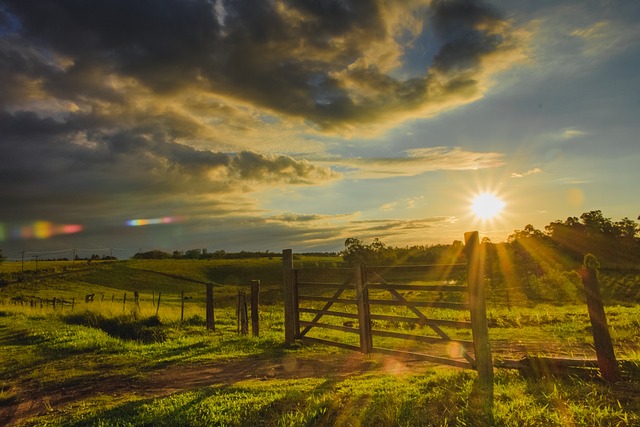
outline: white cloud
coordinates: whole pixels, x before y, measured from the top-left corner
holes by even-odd
[[[543,173],[542,169],[536,167],[536,168],[527,171],[522,173],[519,173],[513,172],[511,176],[513,178],[523,178],[523,177],[535,174]]]
[[[573,128],[569,128],[562,130],[558,135],[558,139],[564,140],[568,140],[588,135],[588,132],[579,129]]]
[[[345,173],[347,177],[363,179],[384,178],[396,176],[413,176],[428,172],[443,170],[473,170],[498,167],[504,164],[504,154],[495,152],[478,152],[468,151],[458,147],[433,147],[413,149],[405,151],[407,157],[381,158],[351,158],[333,159],[329,161],[316,162],[321,164],[347,168]]]

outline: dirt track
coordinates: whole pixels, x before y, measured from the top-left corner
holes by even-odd
[[[194,365],[179,365],[148,373],[141,379],[115,376],[93,380],[50,392],[46,392],[27,386],[18,392],[16,401],[12,404],[0,408],[0,425],[12,425],[21,420],[63,409],[64,405],[102,395],[112,395],[135,394],[146,398],[166,396],[175,393],[216,385],[228,385],[248,379],[283,379],[320,377],[325,378],[339,378],[369,372],[415,373],[434,365],[424,362],[407,362],[381,356],[365,356],[359,353],[328,355],[311,360],[288,356],[276,359],[261,359],[255,358],[238,361],[205,363]]]

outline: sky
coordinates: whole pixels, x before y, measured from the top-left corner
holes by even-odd
[[[349,236],[368,242],[376,238],[391,246],[449,244],[473,229],[497,243],[529,223],[540,229],[551,222],[598,209],[609,219],[637,218],[640,213],[640,2],[597,0],[510,1],[434,0],[109,0],[0,0],[0,249],[12,260],[22,255],[69,256],[69,250],[126,257],[138,251],[205,248],[211,251],[340,251]],[[490,192],[505,204],[500,214],[482,219],[471,210],[474,196]]]

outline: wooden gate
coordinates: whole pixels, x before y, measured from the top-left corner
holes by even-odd
[[[481,259],[477,232],[465,233],[467,264],[378,267],[362,266],[346,269],[310,268],[293,268],[292,250],[283,251],[285,298],[285,340],[290,343],[297,339],[369,353],[379,353],[398,356],[405,356],[453,366],[476,369],[485,376],[492,376],[492,366],[485,307]],[[464,319],[451,318],[451,309],[466,311],[470,316],[461,315]],[[457,285],[458,279],[467,274],[467,285]],[[317,332],[313,337],[313,331],[338,331],[344,334]]]

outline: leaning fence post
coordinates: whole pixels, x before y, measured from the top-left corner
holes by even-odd
[[[583,284],[585,288],[586,300],[591,323],[595,349],[599,368],[604,379],[609,382],[617,382],[620,378],[620,372],[616,359],[611,338],[608,327],[597,274],[598,262],[594,255],[588,254],[584,256],[584,264],[581,273]]]
[[[368,300],[368,289],[366,285],[366,274],[364,266],[359,265],[354,268],[355,282],[355,290],[358,308],[358,317],[361,352],[366,354],[370,353],[373,346],[372,341],[370,311]]]
[[[260,280],[251,280],[251,312],[252,332],[252,336],[259,337],[259,292]]]
[[[214,308],[213,288],[213,284],[207,282],[206,287],[206,319],[207,329],[215,332]]]
[[[160,305],[161,297],[161,292],[160,290],[158,297],[156,308],[156,318],[158,315]]]
[[[479,381],[493,393],[493,368],[491,351],[488,333],[488,326],[486,312],[485,289],[484,291],[483,260],[480,252],[479,233],[476,231],[464,233],[465,243],[465,252],[467,259],[467,264],[470,310],[475,357]]]
[[[291,249],[285,249],[282,254],[283,266],[283,287],[284,299],[285,343],[292,344],[299,334],[297,314],[297,302],[296,293],[295,272],[293,268],[293,255]]]

